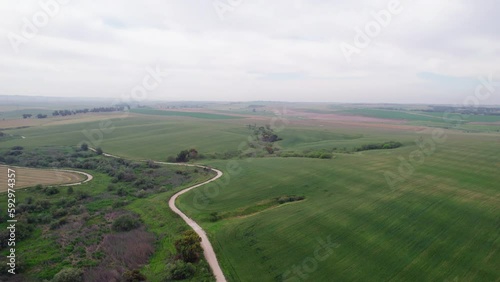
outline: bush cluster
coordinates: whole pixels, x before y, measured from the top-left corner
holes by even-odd
[[[114,220],[113,224],[112,225],[112,229],[117,232],[124,232],[129,231],[135,229],[139,227],[141,223],[139,219],[130,215],[126,214],[128,215],[123,215]]]

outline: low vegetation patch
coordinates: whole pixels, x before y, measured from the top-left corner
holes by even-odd
[[[63,282],[66,276],[71,281],[81,281],[72,274],[81,272],[83,281],[135,281],[125,277],[137,277],[137,270],[147,263],[150,257],[154,253],[157,242],[156,234],[147,231],[140,216],[133,212],[126,212],[127,206],[136,201],[144,201],[143,205],[147,206],[148,197],[200,179],[207,179],[213,172],[189,167],[178,167],[171,169],[152,162],[137,162],[106,157],[91,151],[87,148],[57,147],[46,147],[34,149],[27,149],[18,146],[0,152],[0,156],[9,158],[10,163],[20,166],[51,167],[69,167],[90,169],[95,180],[78,186],[68,187],[48,187],[40,184],[27,189],[16,198],[16,247],[20,257],[34,252],[38,254],[25,263],[21,262],[16,268],[22,281],[38,281],[56,279]],[[0,237],[2,254],[6,252],[9,233],[6,227],[6,216],[0,213]],[[0,204],[3,209],[6,203]],[[164,267],[168,264],[165,260]]]
[[[373,144],[362,145],[361,147],[355,149],[355,151],[378,150],[379,149],[393,149],[401,147],[403,144],[399,142],[392,141],[388,141],[383,143]]]
[[[208,217],[209,221],[214,222],[223,219],[237,217],[247,216],[255,214],[271,208],[276,207],[282,204],[293,202],[301,201],[305,199],[305,196],[289,195],[285,195],[283,196],[277,197],[270,199],[265,200],[253,205],[237,209],[233,211],[220,213],[218,212],[211,212]]]
[[[280,204],[284,204],[284,203],[300,201],[305,199],[305,196],[282,196],[277,198],[276,197],[276,201]]]

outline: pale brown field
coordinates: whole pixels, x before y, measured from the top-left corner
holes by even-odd
[[[7,176],[8,168],[15,170],[15,189],[25,188],[34,186],[38,184],[47,185],[57,185],[64,184],[77,183],[85,180],[86,178],[84,175],[76,173],[71,172],[54,170],[50,169],[39,169],[19,167],[0,165],[0,172],[2,176],[0,183],[0,193],[6,192],[8,188],[7,183]]]

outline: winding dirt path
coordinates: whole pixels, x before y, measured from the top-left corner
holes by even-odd
[[[216,180],[223,175],[222,171],[217,169],[201,165],[180,163],[175,163],[163,162],[155,161],[155,163],[161,164],[183,166],[187,166],[196,167],[204,169],[209,169],[216,172],[218,174],[216,176],[202,183],[197,184],[186,188],[178,192],[172,196],[169,200],[169,206],[172,211],[177,214],[200,236],[201,240],[201,245],[204,251],[204,256],[212,270],[217,282],[226,282],[226,279],[223,273],[218,261],[214,250],[204,230],[194,220],[190,218],[176,207],[175,202],[178,197],[183,194],[191,190],[207,184]],[[111,154],[103,153],[104,156],[115,158],[119,158],[120,157]],[[89,148],[90,150],[95,151],[95,148]]]
[[[170,209],[181,217],[201,238],[201,245],[204,251],[205,258],[210,266],[215,277],[217,282],[226,282],[225,277],[219,264],[212,246],[204,230],[195,221],[190,218],[176,207],[175,202],[178,197],[183,194],[191,190],[209,183],[219,178],[223,175],[222,171],[212,168],[200,165],[159,162],[155,163],[173,165],[190,166],[197,167],[205,169],[210,169],[216,172],[218,174],[216,176],[202,183],[191,186],[180,191],[175,194],[171,197],[169,201],[169,205]]]

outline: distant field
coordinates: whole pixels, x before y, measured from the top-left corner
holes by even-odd
[[[369,109],[368,108],[364,109],[357,109],[337,111],[336,113],[341,114],[358,115],[362,116],[379,118],[392,119],[406,120],[411,121],[433,121],[437,122],[442,121],[441,116],[430,116],[422,115],[410,112],[403,112],[399,111],[389,110]]]
[[[81,142],[87,142],[93,147],[101,146],[105,152],[114,153],[121,156],[137,159],[148,159],[163,160],[187,148],[195,148],[202,154],[237,151],[245,145],[252,132],[245,126],[249,123],[261,125],[269,124],[270,118],[249,121],[241,119],[220,120],[216,121],[207,119],[184,119],[180,117],[167,118],[163,116],[133,115],[123,119],[117,118],[100,121],[83,121],[79,123],[72,123],[34,127],[4,131],[9,134],[26,137],[22,139],[0,141],[0,149],[6,149],[18,145],[31,148],[50,145],[70,145],[75,146]],[[300,124],[296,124],[291,121],[277,133],[283,140],[276,143],[282,150],[308,150],[342,148],[350,148],[376,142],[391,141],[385,136],[386,128],[360,128],[334,125],[325,127],[311,126]],[[401,142],[413,142],[415,138],[414,133],[401,132],[393,129],[386,132],[394,135]],[[100,130],[104,122],[109,122],[108,130]]]
[[[80,182],[86,179],[85,175],[70,172],[53,170],[41,169],[26,168],[16,167],[8,167],[15,170],[15,185],[15,189],[30,187],[34,186],[38,184],[47,185],[54,185],[74,183]],[[6,181],[2,181],[0,184],[0,192],[6,192],[8,187]],[[3,175],[7,175],[8,166],[0,165],[0,172]]]
[[[364,109],[359,109],[343,110],[335,112],[336,113],[343,114],[358,115],[362,116],[379,118],[404,120],[411,121],[424,121],[446,123],[450,121],[457,120],[465,122],[493,122],[500,121],[500,116],[471,115],[462,115],[454,113],[436,112],[401,111],[391,110],[387,110],[363,108]]]
[[[242,117],[226,115],[210,113],[198,112],[191,112],[163,110],[145,109],[134,109],[130,111],[134,113],[135,113],[151,115],[170,116],[177,116],[190,117],[204,119],[212,119],[216,120],[223,119],[235,119],[240,118]]]

